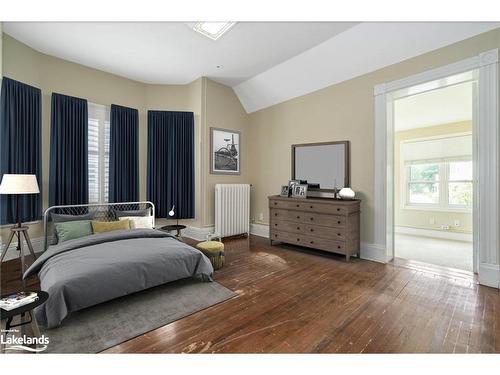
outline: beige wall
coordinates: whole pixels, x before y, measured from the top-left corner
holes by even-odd
[[[345,140],[351,140],[351,186],[363,201],[361,219],[361,240],[371,244],[374,239],[374,177],[373,168],[374,146],[374,107],[373,88],[377,84],[391,81],[461,60],[478,54],[487,50],[500,47],[500,28],[492,31],[444,48],[405,61],[336,85],[311,93],[251,114],[248,130],[248,140],[251,150],[248,160],[250,173],[249,177],[253,187],[251,216],[257,222],[268,223],[267,196],[279,193],[280,185],[286,183],[290,177],[290,146],[294,143]],[[262,212],[264,220],[257,220]]]
[[[428,127],[406,130],[395,133],[394,141],[395,146],[394,155],[395,174],[394,178],[395,206],[395,225],[400,226],[423,229],[441,230],[441,225],[450,225],[450,229],[445,232],[472,233],[472,212],[451,212],[428,210],[405,209],[402,204],[401,191],[401,162],[400,157],[401,143],[404,141],[421,138],[448,135],[472,131],[472,121],[465,121],[463,122],[446,124]],[[460,226],[455,228],[454,224],[454,220],[459,220]],[[431,218],[434,218],[434,224],[431,224]]]
[[[60,93],[84,98],[91,102],[105,105],[118,104],[139,109],[139,153],[140,199],[146,199],[147,143],[147,109],[190,111],[194,112],[195,118],[196,202],[195,219],[185,221],[187,225],[200,226],[213,224],[213,215],[206,206],[213,207],[213,184],[218,181],[218,177],[209,176],[205,169],[208,165],[205,161],[209,156],[207,124],[204,114],[207,101],[210,114],[210,122],[216,126],[243,129],[246,119],[246,115],[232,89],[203,78],[197,80],[187,85],[150,85],[128,79],[40,53],[4,33],[3,40],[3,73],[8,77],[40,88],[42,92],[42,171],[43,208],[48,207],[49,150],[50,142],[50,99],[52,92]],[[43,235],[41,223],[30,224],[30,234],[33,239]],[[220,182],[241,181],[240,177],[227,178],[221,177]],[[1,228],[2,242],[6,241],[5,237],[9,232],[9,228]]]
[[[216,183],[249,183],[249,171],[248,171],[250,152],[248,152],[247,127],[248,116],[231,88],[207,79],[206,94],[206,127],[204,131],[204,140],[203,144],[207,146],[203,153],[210,156],[210,128],[213,127],[240,131],[240,157],[241,163],[240,167],[241,175],[218,175],[210,174],[210,157],[205,158],[203,169],[205,173],[204,189],[205,195],[202,202],[204,211],[203,218],[203,226],[214,226],[214,187]]]

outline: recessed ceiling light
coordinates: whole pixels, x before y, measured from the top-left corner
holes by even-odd
[[[208,37],[213,40],[217,40],[232,27],[237,23],[235,22],[197,22],[191,27],[196,31]]]

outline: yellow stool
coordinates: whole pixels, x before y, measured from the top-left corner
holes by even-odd
[[[208,240],[198,243],[196,246],[202,253],[208,257],[212,264],[215,270],[217,270],[223,267],[225,259],[224,246],[223,242],[217,241]]]

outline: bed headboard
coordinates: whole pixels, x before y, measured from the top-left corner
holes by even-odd
[[[155,226],[155,207],[153,203],[149,201],[142,201],[140,202],[103,203],[93,204],[63,205],[50,207],[46,209],[43,216],[44,230],[44,250],[46,250],[49,244],[49,238],[53,238],[54,234],[54,230],[53,225],[49,225],[51,212],[52,213],[71,215],[81,215],[89,213],[94,213],[94,219],[104,221],[115,221],[114,210],[124,211],[131,210],[141,210],[151,208],[153,227]]]

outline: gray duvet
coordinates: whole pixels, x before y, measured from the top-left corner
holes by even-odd
[[[196,249],[179,241],[167,233],[152,229],[135,229],[123,231],[115,231],[93,235],[69,241],[50,247],[40,256],[24,274],[25,278],[38,272],[42,290],[49,292],[49,298],[46,303],[36,309],[35,314],[39,323],[49,329],[58,326],[66,316],[72,312],[122,296],[183,278],[198,277],[205,281],[212,281],[213,268],[207,257]]]

